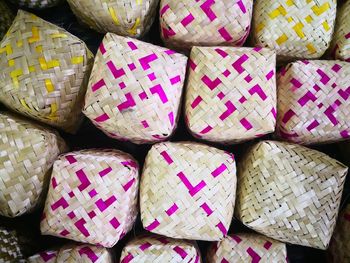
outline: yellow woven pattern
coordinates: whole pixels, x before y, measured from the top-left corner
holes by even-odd
[[[15,231],[9,231],[6,229],[1,227],[0,230],[0,262],[5,263],[14,263],[14,262],[18,263],[23,263],[25,262],[20,248],[19,241],[17,235]]]

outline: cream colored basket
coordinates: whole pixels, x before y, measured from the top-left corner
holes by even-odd
[[[147,33],[153,23],[156,14],[156,10],[158,6],[159,0],[67,0],[72,10],[79,19],[90,27],[102,33],[112,32],[119,35],[135,37],[140,37]]]
[[[287,250],[285,244],[263,236],[261,235],[249,233],[243,233],[239,234],[231,235],[218,243],[214,243],[209,249],[207,257],[207,262],[214,263],[237,263],[250,262],[269,263],[273,262],[278,263],[287,262]]]
[[[348,62],[350,62],[350,15],[349,17],[350,11],[350,1],[348,0],[344,4],[338,14],[337,20],[334,37],[333,36],[332,48],[334,53],[334,57],[337,59],[344,60]]]
[[[7,229],[0,227],[0,262],[5,263],[12,263],[16,262],[25,263],[24,259],[16,232],[14,231],[8,231]]]
[[[255,145],[240,163],[238,174],[238,187],[236,209],[236,215],[245,225],[267,236],[283,242],[323,249],[327,248],[335,226],[344,183],[348,168],[339,162],[320,152],[297,145],[280,142],[264,141]]]
[[[40,9],[52,7],[59,4],[60,3],[64,1],[62,0],[9,0],[15,4],[19,5],[21,7],[25,7],[29,8]]]
[[[285,139],[295,142],[304,144],[325,143],[333,142],[350,138],[350,124],[349,120],[350,110],[350,64],[345,62],[337,61],[299,61],[288,65],[286,69],[282,69],[278,76],[278,113],[277,128],[279,136]]]
[[[0,101],[10,109],[37,120],[62,129],[69,132],[74,132],[78,127],[80,122],[82,106],[89,75],[93,60],[93,56],[82,41],[64,30],[29,13],[20,10],[7,34],[0,43],[0,94]]]
[[[233,155],[215,148],[200,144],[187,142],[177,143],[166,142],[154,145],[147,155],[142,176],[140,190],[141,217],[144,228],[148,231],[170,237],[196,240],[219,241],[226,235],[232,219],[236,194],[236,167]]]
[[[83,150],[62,155],[54,164],[51,182],[41,225],[42,234],[58,236],[81,242],[111,247],[115,245],[132,227],[138,213],[137,203],[139,182],[138,165],[130,155],[116,150]]]
[[[167,49],[133,39],[122,37],[108,33],[105,37],[98,51],[86,95],[84,113],[99,128],[111,137],[123,140],[129,140],[135,143],[149,143],[164,140],[170,136],[176,127],[183,85],[185,77],[187,57]]]
[[[10,9],[3,0],[0,0],[0,40],[1,40],[11,25],[12,22],[14,17],[11,10]]]
[[[214,47],[193,47],[191,54],[189,76],[185,104],[185,116],[188,127],[195,137],[215,142],[234,143],[262,136],[275,131],[276,117],[276,85],[275,70],[276,64],[274,52],[268,49],[254,48]]]
[[[36,208],[44,202],[44,197],[50,178],[51,168],[55,160],[59,154],[67,150],[65,143],[57,133],[51,130],[6,113],[0,113],[0,211],[0,215],[10,217],[18,216],[31,211]]]
[[[254,44],[264,47],[268,47],[276,50],[278,56],[278,60],[282,61],[305,58],[318,58],[322,56],[328,48],[331,41],[336,15],[336,0],[310,0],[306,1],[280,0],[256,0],[254,6],[253,25],[252,34]]]
[[[350,204],[348,204],[344,210],[339,216],[334,234],[332,238],[329,250],[329,253],[331,257],[331,262],[350,262]]]
[[[224,0],[218,1],[208,0],[202,1],[184,0],[180,1],[176,0],[161,0],[160,15],[161,36],[167,46],[173,47],[179,49],[189,49],[193,46],[213,46],[218,45],[239,46],[243,45],[249,33],[253,7],[253,0]]]
[[[201,259],[199,250],[197,246],[194,242],[185,241],[167,238],[162,236],[157,236],[153,235],[153,236],[138,237],[127,244],[124,248],[121,256],[120,263],[130,263],[153,262],[160,262],[183,263],[183,262],[190,263],[200,263]]]

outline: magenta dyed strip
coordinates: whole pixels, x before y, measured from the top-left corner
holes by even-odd
[[[175,213],[178,209],[178,207],[175,202],[166,212],[167,215],[170,216]]]
[[[121,263],[128,263],[132,261],[134,257],[133,256],[130,252],[128,255],[124,257],[121,261]]]
[[[67,230],[66,229],[62,230],[59,234],[59,235],[64,237],[68,235],[69,234],[71,233]]]
[[[55,202],[55,203],[51,205],[51,208],[54,212],[57,208],[62,207],[64,209],[65,209],[70,205],[67,202],[64,197],[61,197],[60,199]]]
[[[247,250],[247,252],[250,256],[252,259],[252,261],[250,262],[254,263],[258,263],[261,259],[261,258],[250,246]]]
[[[158,220],[156,219],[148,226],[144,228],[148,231],[151,231],[158,227],[160,224]]]
[[[211,173],[214,178],[215,178],[225,171],[227,168],[227,167],[224,163],[222,164]]]
[[[266,75],[266,79],[269,80],[273,77],[275,73],[274,74],[274,70],[272,70]]]
[[[308,131],[310,131],[319,126],[319,122],[316,120],[314,120],[307,128]]]
[[[173,29],[169,29],[169,30],[165,28],[162,28],[162,33],[165,39],[167,39],[171,37],[176,35],[175,31]]]
[[[223,50],[219,48],[216,48],[215,50],[218,54],[224,58],[228,56],[228,53],[227,53]]]
[[[195,70],[197,66],[194,62],[193,60],[189,59],[188,63],[189,63],[190,68],[193,70]]]
[[[225,104],[225,105],[227,109],[219,118],[223,121],[227,118],[234,112],[236,111],[236,108],[231,101],[227,101]]]
[[[210,132],[213,128],[209,125],[201,131],[200,134],[206,134]]]
[[[52,180],[51,179],[53,189],[55,189],[57,186],[57,182],[55,177],[53,177]]]
[[[146,120],[142,120],[144,121],[141,121],[141,125],[142,124],[144,128],[148,128],[149,126],[148,122]]]
[[[277,113],[275,108],[274,106],[271,110],[272,116],[273,114],[274,119],[276,119],[277,115]]]
[[[221,101],[225,96],[224,93],[220,91],[217,96]]]
[[[170,242],[164,237],[158,237],[157,240],[161,242],[163,244],[169,244]]]
[[[82,234],[86,237],[90,236],[89,232],[88,231],[85,227],[84,225],[86,224],[86,221],[82,218],[79,220],[74,224]]]
[[[216,225],[225,237],[227,234],[227,230],[223,224],[222,222],[221,222]]]
[[[251,95],[255,94],[255,93],[259,95],[262,100],[264,101],[268,98],[267,97],[265,93],[262,89],[259,84],[257,84],[249,90],[249,92]]]
[[[239,0],[237,3],[239,6],[241,10],[244,14],[247,12],[246,8],[243,2],[241,1],[243,0]]]
[[[189,194],[193,197],[197,193],[203,188],[207,185],[206,184],[203,180],[195,186],[192,186],[192,185],[184,174],[185,173],[181,172],[177,174],[177,175],[187,188],[189,190]]]
[[[67,161],[71,164],[72,164],[76,162],[77,162],[77,161],[73,155],[66,155],[65,157]]]
[[[174,251],[181,256],[182,259],[185,259],[187,256],[188,255],[185,250],[178,246],[177,246],[173,248]]]
[[[134,178],[132,179],[123,186],[124,191],[127,192],[132,186],[135,182],[137,180]]]
[[[298,137],[298,134],[296,133],[287,133],[281,130],[279,132],[281,136],[281,137],[286,138],[294,138]]]
[[[178,74],[178,76],[176,76],[170,79],[171,84],[174,85],[180,82],[181,82],[181,78]]]
[[[69,212],[67,216],[71,219],[75,218],[75,214],[74,211],[71,211],[70,214]]]
[[[341,138],[345,138],[345,139],[350,137],[350,135],[348,131],[346,130],[342,131],[341,130],[340,135],[343,137]]]
[[[336,73],[340,71],[339,70],[342,68],[339,64],[335,64],[332,68],[332,70],[336,72]]]
[[[112,168],[110,167],[107,168],[99,172],[99,174],[102,178],[103,177],[112,171]]]
[[[95,122],[103,122],[109,119],[109,116],[105,113],[101,115],[94,119]]]
[[[168,4],[164,6],[160,11],[160,16],[163,16],[165,12],[169,9],[170,9],[170,7]]]
[[[329,77],[325,72],[320,69],[319,68],[316,72],[321,76],[321,80],[320,81],[325,85],[329,82],[330,78]]]
[[[210,90],[212,90],[216,88],[216,87],[222,83],[220,79],[218,78],[216,78],[216,79],[212,81],[207,75],[204,75],[201,80],[208,86]]]
[[[56,252],[42,252],[39,254],[42,259],[46,262],[50,261],[52,259],[57,257],[57,256]]]
[[[207,0],[200,6],[204,13],[206,14],[210,21],[214,21],[217,18],[214,12],[212,11],[211,6],[215,4],[215,1],[213,0]]]
[[[174,113],[172,112],[171,111],[168,115],[169,120],[172,127],[174,124]]]
[[[307,102],[311,101],[315,102],[317,99],[317,98],[312,92],[308,91],[305,95],[298,100],[298,103],[302,106],[304,106]]]
[[[238,244],[243,240],[238,236],[236,235],[232,235],[232,239],[236,241],[237,245]]]
[[[285,113],[283,117],[282,121],[285,125],[295,114],[295,112],[291,109],[289,110]]]
[[[335,111],[333,107],[331,106],[329,106],[324,113],[333,124],[335,126],[339,123],[335,116],[333,114]]]
[[[120,163],[125,166],[129,166],[137,169],[138,167],[137,163],[133,160],[127,160],[129,161],[124,161]]]
[[[151,247],[153,245],[148,242],[145,242],[145,243],[139,246],[140,250],[144,251]]]
[[[201,96],[198,95],[192,103],[191,106],[192,109],[195,109],[199,104],[202,100]]]
[[[199,263],[199,261],[200,255],[199,257],[198,252],[195,259],[195,262],[193,263]]]
[[[232,65],[236,71],[240,74],[244,72],[244,68],[242,66],[243,63],[249,59],[249,57],[245,54],[243,54],[240,58],[235,61]]]
[[[131,41],[127,42],[127,43],[131,50],[135,50],[138,49],[135,43]]]
[[[346,40],[347,39],[350,39],[350,31],[349,33],[345,35]]]
[[[302,83],[298,80],[294,78],[292,78],[290,82],[290,83],[295,87],[291,89],[294,91],[296,89],[300,88],[302,85]]]
[[[82,169],[81,169],[77,171],[76,174],[81,183],[78,187],[79,190],[82,191],[86,189],[91,183]]]
[[[206,212],[207,216],[210,216],[213,212],[211,208],[206,204],[208,203],[203,203],[201,206],[202,209]]]
[[[86,247],[81,248],[79,251],[80,256],[84,255],[85,254],[92,262],[96,262],[98,260],[98,256],[92,251],[92,249],[86,246]]]
[[[224,258],[223,258],[220,263],[231,263],[229,261]]]
[[[173,50],[168,49],[168,50],[163,51],[168,55],[176,54],[177,53]]]
[[[267,251],[268,250],[271,248],[272,244],[270,241],[266,241],[264,245],[264,247]]]
[[[347,92],[341,89],[338,91],[338,94],[345,100],[347,100],[349,98],[350,94]]]
[[[120,223],[117,219],[117,218],[114,217],[114,218],[110,220],[110,224],[112,225],[114,229],[118,229],[119,225],[120,227]]]
[[[173,161],[169,154],[165,151],[164,151],[160,153],[162,156],[166,161],[169,165],[173,163]]]
[[[92,91],[94,92],[104,86],[105,86],[105,82],[104,79],[102,79],[100,80],[92,86]]]
[[[107,53],[106,52],[106,50],[103,43],[101,43],[99,47],[100,52],[103,54]]]
[[[117,200],[115,196],[113,195],[110,197],[105,201],[104,201],[101,199],[97,200],[95,203],[97,207],[98,207],[101,212],[105,211],[105,210]]]
[[[139,60],[140,63],[143,69],[146,70],[150,68],[150,65],[149,64],[154,61],[158,59],[157,55],[153,53],[151,54],[146,56],[140,59]]]
[[[151,88],[150,89],[151,93],[153,94],[157,94],[162,102],[164,104],[168,102],[168,99],[161,85],[159,84]]]
[[[218,31],[223,38],[224,39],[228,42],[232,41],[233,39],[232,37],[225,28],[226,27],[223,27],[218,30]]]
[[[194,18],[192,14],[190,14],[184,18],[181,22],[181,24],[185,27],[189,24],[194,20]]]
[[[124,75],[125,75],[125,70],[124,72],[123,68],[117,69],[113,63],[112,61],[109,61],[108,60],[107,65],[109,69],[113,75],[115,79],[119,78]]]
[[[132,93],[128,93],[124,96],[126,97],[126,101],[118,105],[117,107],[119,110],[121,112],[130,108],[136,105],[136,103],[134,99],[131,94]]]
[[[256,47],[255,47],[252,49],[256,52],[260,52],[262,49],[262,47],[258,46]]]
[[[246,130],[249,130],[253,128],[253,127],[249,121],[245,118],[242,118],[240,121],[240,123],[244,126]]]

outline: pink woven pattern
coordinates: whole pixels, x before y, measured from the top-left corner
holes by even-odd
[[[232,143],[255,138],[274,131],[276,120],[276,103],[275,54],[272,50],[257,48],[209,47],[194,47],[191,53],[190,68],[185,107],[187,124],[190,130],[196,137],[217,142]]]
[[[130,230],[134,222],[138,212],[137,204],[138,184],[138,165],[131,156],[122,152],[114,150],[86,150],[84,151],[69,153],[60,157],[54,164],[52,177],[41,226],[41,230],[43,234],[53,235],[91,244],[97,244],[107,247],[111,247]]]
[[[183,84],[185,76],[187,59],[186,57],[173,51],[133,39],[121,37],[113,34],[107,34],[104,39],[97,54],[86,97],[84,113],[98,127],[111,137],[124,140],[130,140],[136,143],[154,142],[163,140],[170,136],[176,126]]]
[[[246,39],[249,33],[250,25],[252,14],[253,4],[253,0],[222,0],[218,1],[210,0],[184,0],[180,1],[174,0],[161,0],[160,17],[161,35],[166,44],[181,49],[191,48],[193,46],[208,46],[223,45],[242,46]]]
[[[335,61],[300,61],[290,64],[286,69],[282,69],[278,77],[278,132],[280,136],[291,141],[306,144],[332,142],[349,138],[350,136],[350,124],[348,120],[350,112],[350,64],[345,62]]]
[[[226,235],[232,219],[235,199],[236,179],[236,170],[233,155],[209,146],[190,142],[174,143],[167,142],[155,145],[149,152],[146,159],[140,189],[141,218],[145,229],[149,231],[171,237],[198,240],[220,240]]]

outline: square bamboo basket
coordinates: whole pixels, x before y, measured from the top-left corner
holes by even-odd
[[[179,240],[168,238],[161,236],[151,235],[153,236],[148,236],[140,237],[136,238],[128,243],[124,248],[121,256],[120,263],[130,263],[153,262],[159,262],[184,263],[182,262],[191,263],[202,263],[199,250],[197,246],[194,242]]]
[[[350,138],[350,124],[349,120],[350,108],[350,64],[345,62],[337,61],[299,61],[290,64],[279,73],[277,82],[278,90],[278,109],[277,128],[279,136],[285,139],[302,144],[329,143]]]
[[[2,227],[0,227],[0,262],[5,263],[12,263],[16,262],[19,263],[23,263],[25,262],[24,257],[21,251],[21,248],[17,234],[15,231],[10,231]]]
[[[59,154],[63,153],[67,148],[62,138],[54,131],[43,127],[8,113],[2,112],[0,115],[0,215],[10,217],[15,217],[30,212],[44,203],[44,200],[50,178],[52,165]]]
[[[258,234],[248,233],[242,233],[227,236],[225,239],[219,242],[212,244],[208,251],[207,262],[214,263],[237,263],[250,262],[269,263],[273,262],[278,263],[287,262],[287,250],[285,244]]]
[[[144,228],[151,232],[174,238],[197,240],[217,241],[225,237],[229,228],[233,215],[236,192],[236,167],[233,155],[218,149],[197,143],[185,142],[175,143],[168,142],[157,144],[151,148],[146,158],[143,173],[141,178],[140,195],[141,218]]]
[[[308,59],[321,57],[329,47],[331,41],[336,18],[337,0],[310,0],[306,1],[280,0],[256,0],[254,6],[252,35],[254,44],[260,46],[275,49],[277,53],[277,57],[279,61],[287,61],[297,59]]]
[[[188,0],[161,0],[160,13],[160,17],[161,37],[167,46],[182,50],[188,50],[195,46],[214,46],[218,45],[237,46],[242,46],[247,38],[249,33],[253,7],[253,0],[223,0],[219,1],[207,0],[198,1]]]
[[[123,37],[108,33],[101,44],[98,52],[90,79],[85,101],[84,113],[93,123],[110,137],[122,140],[129,140],[135,143],[150,143],[165,140],[171,135],[176,127],[186,70],[187,58],[183,55],[170,50],[137,40]]]
[[[54,165],[51,182],[41,225],[42,234],[68,238],[76,241],[109,247],[114,246],[132,227],[138,213],[138,187],[139,183],[138,164],[130,155],[116,150],[84,150],[61,155]]]
[[[5,2],[1,0],[0,1],[0,42],[1,40],[7,31],[10,27],[14,18],[14,16],[12,12]]]
[[[55,6],[63,2],[65,0],[8,0],[15,4],[20,6],[21,7],[37,9],[41,9],[48,8]]]
[[[65,30],[20,9],[7,34],[0,43],[0,94],[0,102],[10,109],[28,117],[61,129],[68,132],[75,132],[80,123],[84,97],[93,60],[93,55],[82,41]]]
[[[259,137],[269,133],[274,132],[276,123],[276,79],[275,75],[276,57],[274,52],[268,49],[254,48],[216,47],[194,47],[191,52],[190,67],[185,102],[185,117],[188,128],[195,137],[215,142],[226,143],[235,143]]]
[[[248,227],[267,236],[283,242],[322,249],[327,248],[334,229],[337,217],[345,179],[348,168],[339,162],[322,153],[299,145],[270,141],[262,141],[254,146],[240,163],[238,171],[238,187],[236,209],[236,216]]]

